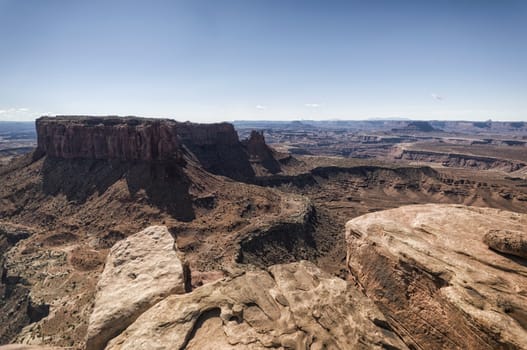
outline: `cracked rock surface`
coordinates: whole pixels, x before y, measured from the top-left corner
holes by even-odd
[[[348,245],[347,263],[353,276],[369,297],[373,299],[389,320],[391,325],[409,346],[419,349],[525,349],[527,345],[527,261],[519,257],[500,253],[488,247],[485,240],[486,235],[507,230],[517,235],[527,227],[527,215],[494,209],[449,205],[428,204],[407,206],[368,214],[349,221],[346,226],[346,237]]]
[[[144,311],[170,294],[185,293],[185,274],[184,267],[176,252],[174,239],[165,226],[152,226],[129,237],[115,244],[112,248],[107,258],[105,267],[98,282],[94,309],[89,321],[86,346],[87,350],[103,349],[107,341],[118,334],[130,324]]]
[[[302,261],[289,264],[272,266],[266,270],[250,271],[238,276],[207,284],[187,294],[169,296],[144,313],[122,333],[108,343],[107,349],[265,349],[269,348],[280,349],[406,349],[405,345],[390,329],[384,317],[371,301],[347,282],[323,272],[310,262]]]

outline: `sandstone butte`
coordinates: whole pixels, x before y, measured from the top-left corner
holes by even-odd
[[[527,215],[494,209],[430,204],[407,206],[369,214],[353,219],[346,224],[346,238],[348,246],[347,262],[351,273],[358,284],[388,318],[392,326],[408,345],[420,349],[526,349],[527,342],[527,264],[516,256],[500,253],[487,245],[490,232],[494,246],[503,246],[496,243],[496,233],[506,230],[505,237],[510,239],[510,232],[514,232],[514,238],[527,235]]]
[[[190,157],[198,161],[203,168],[215,174],[227,176],[237,180],[248,180],[256,175],[250,161],[257,161],[272,174],[280,170],[280,165],[273,157],[271,149],[266,145],[262,134],[253,133],[249,139],[241,142],[233,125],[229,123],[200,124],[164,119],[129,117],[57,116],[55,117],[42,117],[36,120],[37,138],[37,149],[35,156],[45,155],[52,158],[63,159],[113,160],[130,161],[174,161],[183,162]]]
[[[88,159],[154,160],[178,159],[181,155],[181,145],[186,142],[202,145],[233,145],[238,142],[238,138],[232,125],[227,123],[205,124],[182,123],[167,119],[155,119],[131,117],[101,117],[79,116],[60,116],[56,117],[42,117],[37,120],[36,124],[38,143],[38,151],[52,157],[67,159],[81,158]]]

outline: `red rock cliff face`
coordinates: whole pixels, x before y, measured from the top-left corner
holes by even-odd
[[[254,175],[247,152],[239,140],[233,125],[226,123],[206,124],[182,123],[166,119],[151,119],[130,117],[57,116],[59,117],[40,117],[36,123],[38,142],[37,150],[39,154],[61,159],[109,159],[150,161],[155,160],[181,160],[187,151],[207,170],[213,173],[227,176],[239,180],[250,180]]]
[[[177,134],[177,123],[169,120],[144,119],[138,118],[101,117],[42,117],[37,120],[36,125],[38,141],[37,150],[51,157],[66,159],[110,159],[133,160],[158,160],[177,159],[181,157],[180,143]]]
[[[196,145],[203,146],[218,145],[239,146],[239,138],[232,124],[226,123],[204,124],[196,124],[187,122],[185,123],[178,123],[177,133],[182,143],[189,145]]]
[[[242,143],[247,150],[249,158],[252,163],[257,163],[264,167],[269,173],[274,174],[280,172],[280,164],[275,158],[273,150],[266,144],[263,132],[253,131],[248,139],[242,141]]]

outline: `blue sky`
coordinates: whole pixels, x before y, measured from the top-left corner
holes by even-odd
[[[42,114],[109,114],[171,117],[179,120],[208,121],[247,119],[355,119],[402,117],[418,119],[527,120],[527,0],[350,1],[224,0],[156,1],[0,0],[0,120],[31,120]]]

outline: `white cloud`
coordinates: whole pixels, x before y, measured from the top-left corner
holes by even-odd
[[[443,101],[445,98],[442,96],[435,93],[431,93],[430,96],[434,99],[438,101]]]
[[[265,110],[266,108],[266,106],[260,105],[256,105],[255,108],[259,110]]]
[[[315,103],[308,103],[304,105],[307,107],[310,108],[318,108],[322,105]]]
[[[34,112],[33,112],[28,108],[15,108],[11,107],[13,108],[1,109],[0,110],[0,116],[1,120],[10,121],[15,121],[34,120],[38,115],[38,113]]]

